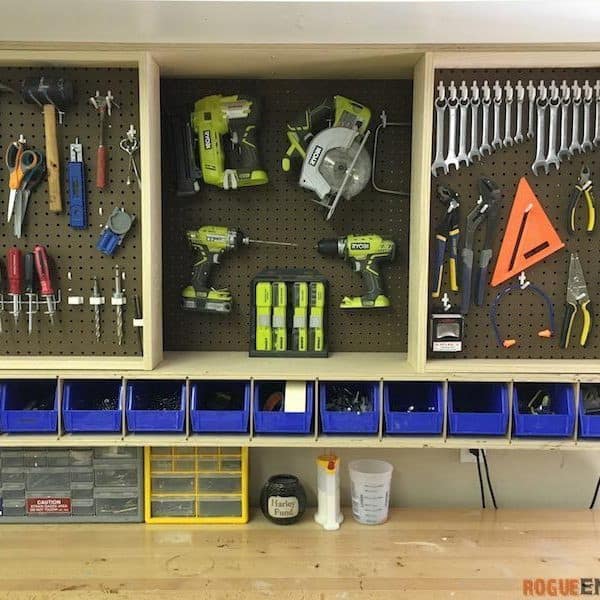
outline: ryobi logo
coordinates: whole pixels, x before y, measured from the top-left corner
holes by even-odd
[[[369,250],[370,248],[370,243],[368,242],[352,242],[350,245],[350,249],[353,250]]]
[[[221,242],[224,240],[224,236],[219,235],[215,234],[209,234],[206,236],[207,242]]]
[[[212,142],[210,130],[204,130],[203,133],[204,146],[206,150],[210,150],[212,147]]]
[[[313,152],[309,160],[309,164],[312,166],[316,165],[323,151],[323,147],[317,145],[313,151]]]

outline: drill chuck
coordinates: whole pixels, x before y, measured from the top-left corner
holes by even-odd
[[[318,253],[324,256],[343,256],[346,244],[345,242],[345,238],[326,238],[319,241],[317,245],[317,249]]]

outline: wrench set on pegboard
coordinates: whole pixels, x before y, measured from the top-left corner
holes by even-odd
[[[575,359],[596,358],[600,352],[600,330],[594,326],[593,304],[600,290],[596,275],[600,260],[593,185],[600,169],[599,155],[595,151],[600,145],[600,69],[560,69],[448,69],[436,71],[433,112],[434,116],[431,203],[430,305],[429,358],[470,358]]]
[[[100,68],[4,67],[0,69],[0,158],[0,184],[4,225],[0,230],[0,318],[2,325],[0,353],[9,356],[141,356],[141,328],[134,327],[134,317],[141,326],[141,237],[139,228],[141,191],[137,180],[139,174],[139,124],[138,71],[131,68]],[[41,176],[34,186],[28,183],[34,173]]]

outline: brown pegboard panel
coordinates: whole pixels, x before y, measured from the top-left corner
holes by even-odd
[[[530,292],[513,293],[503,299],[498,312],[498,321],[502,336],[517,338],[517,345],[507,350],[498,346],[489,319],[489,309],[496,296],[511,280],[494,288],[488,288],[487,301],[484,307],[472,306],[465,320],[464,352],[456,355],[443,355],[429,351],[429,358],[457,358],[576,359],[597,358],[600,353],[600,325],[593,328],[586,348],[580,348],[578,339],[582,315],[578,313],[568,349],[564,350],[558,346],[564,311],[570,252],[577,252],[580,257],[592,303],[597,302],[600,285],[597,275],[600,253],[598,222],[595,231],[590,237],[585,231],[585,200],[578,209],[577,232],[572,236],[568,234],[566,222],[569,197],[583,165],[589,165],[595,184],[599,175],[600,158],[597,152],[588,152],[561,163],[559,171],[552,169],[549,175],[534,176],[531,167],[535,157],[535,140],[526,140],[523,144],[498,150],[480,162],[445,176],[432,177],[431,207],[430,265],[433,258],[433,233],[443,214],[443,208],[436,198],[436,189],[439,184],[448,185],[461,195],[461,247],[464,240],[466,216],[476,202],[479,176],[485,175],[495,180],[503,191],[499,223],[490,270],[491,278],[519,179],[525,175],[566,247],[528,270],[526,277],[550,296],[555,308],[555,336],[550,339],[539,339],[537,332],[548,326],[545,306],[540,298]],[[481,69],[471,70],[453,69],[436,71],[435,86],[442,80],[446,85],[453,79],[458,86],[463,79],[470,85],[474,79],[480,84],[487,79],[491,86],[498,79],[503,85],[507,79],[514,85],[520,78],[525,87],[530,79],[536,84],[543,79],[547,86],[553,78],[559,85],[564,78],[569,84],[576,80],[581,84],[588,78],[592,84],[600,77],[600,69],[562,69]],[[475,266],[485,233],[485,226],[478,233],[475,245]],[[523,108],[524,133],[528,130],[527,112],[528,102],[526,93]],[[448,293],[457,310],[460,303],[460,294]],[[442,291],[448,290],[446,267]],[[504,116],[502,112],[500,129],[504,132]],[[513,131],[516,105],[516,101],[513,105]],[[491,138],[493,121],[490,123]]]
[[[412,106],[412,82],[397,80],[358,80],[352,81],[307,80],[162,80],[162,113],[177,112],[188,116],[194,102],[206,95],[246,93],[260,97],[264,104],[259,136],[263,161],[270,178],[269,185],[228,192],[215,187],[203,185],[200,193],[188,198],[178,198],[174,191],[173,149],[163,144],[163,226],[164,342],[166,350],[248,350],[250,298],[250,280],[264,268],[317,268],[330,282],[328,343],[331,351],[407,351],[408,257],[409,202],[407,198],[377,193],[369,186],[349,203],[342,200],[331,222],[324,221],[324,209],[310,201],[309,193],[297,186],[298,173],[284,173],[279,165],[287,147],[286,122],[299,112],[329,96],[341,94],[363,103],[372,110],[371,130],[377,125],[379,112],[385,108],[390,121],[410,121]],[[183,311],[180,306],[180,291],[190,281],[193,255],[185,239],[185,231],[208,224],[239,227],[253,238],[295,241],[299,248],[286,249],[254,245],[226,255],[214,273],[212,285],[231,288],[235,302],[234,311],[228,315],[194,314]],[[320,238],[376,232],[394,238],[398,245],[396,262],[384,264],[384,278],[394,307],[386,310],[341,311],[339,303],[344,295],[362,294],[362,279],[341,259],[320,257],[313,248]],[[410,138],[408,132],[391,129],[383,134],[379,185],[408,187],[410,168]],[[372,153],[372,138],[367,146]]]
[[[141,355],[141,349],[131,323],[133,316],[133,295],[141,292],[141,276],[140,193],[136,186],[126,186],[128,157],[119,147],[119,142],[131,124],[139,131],[138,71],[134,68],[94,68],[0,67],[0,81],[18,91],[23,79],[44,73],[51,77],[66,77],[74,83],[74,103],[66,109],[63,125],[56,126],[61,157],[63,212],[57,215],[48,211],[48,185],[44,181],[32,195],[25,220],[23,237],[18,241],[13,234],[12,223],[6,224],[9,173],[4,161],[7,146],[23,134],[31,148],[45,149],[42,111],[37,105],[24,103],[20,94],[1,94],[0,99],[0,162],[1,217],[4,224],[0,234],[1,261],[5,267],[7,249],[16,244],[23,253],[31,251],[37,243],[46,245],[52,264],[54,286],[61,289],[63,300],[59,306],[55,326],[51,329],[47,316],[40,313],[35,317],[33,334],[28,338],[26,314],[22,313],[16,333],[10,314],[2,313],[4,328],[2,353],[6,355],[95,356],[128,356]],[[69,158],[69,146],[78,136],[82,144],[86,171],[89,227],[83,231],[69,228],[66,164]],[[115,108],[105,130],[105,142],[109,150],[109,184],[103,191],[96,188],[96,152],[99,134],[98,115],[88,101],[98,89],[104,96],[109,88],[120,108]],[[102,255],[95,247],[99,235],[113,207],[122,207],[136,215],[138,220],[113,258]],[[124,344],[118,347],[114,326],[114,310],[109,303],[113,288],[113,271],[117,263],[126,273],[124,287],[129,303],[125,308],[124,331]],[[93,313],[88,301],[94,274],[98,278],[101,292],[107,299],[102,311],[102,340],[97,344],[94,334]],[[68,306],[66,296],[70,295],[84,295],[85,306]]]

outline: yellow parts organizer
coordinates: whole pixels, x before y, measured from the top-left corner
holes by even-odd
[[[144,451],[145,521],[149,523],[180,524],[190,523],[239,524],[248,523],[248,448],[160,447],[146,447]]]

